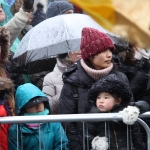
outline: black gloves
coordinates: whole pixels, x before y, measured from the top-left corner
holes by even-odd
[[[33,9],[34,0],[23,0],[23,10],[26,12],[31,12]]]
[[[128,105],[133,106],[135,106],[139,108],[140,110],[140,114],[144,113],[150,110],[150,108],[149,104],[145,101],[144,101],[140,100],[142,101],[132,102]]]

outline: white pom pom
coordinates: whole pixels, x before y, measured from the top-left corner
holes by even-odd
[[[132,125],[137,121],[139,114],[140,113],[138,108],[134,106],[128,106],[128,107],[119,112],[119,113],[123,115],[123,122],[129,125]]]
[[[106,137],[102,137],[96,136],[92,141],[92,148],[95,150],[107,150],[108,148],[108,142],[106,141],[108,141]]]

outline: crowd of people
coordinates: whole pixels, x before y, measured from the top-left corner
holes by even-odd
[[[85,130],[83,127],[82,122],[33,123],[15,124],[0,124],[0,134],[1,132],[0,143],[0,149],[4,150],[29,149],[38,150],[36,149],[55,150],[82,150],[84,145],[85,149],[102,150],[126,150],[128,141],[133,150],[147,150],[147,137],[145,132],[137,121],[139,114],[144,113],[150,110],[149,63],[150,54],[144,49],[130,43],[127,49],[118,50],[116,46],[108,35],[96,29],[88,27],[84,27],[81,32],[81,39],[80,48],[73,52],[59,54],[56,59],[56,63],[52,72],[47,72],[42,78],[39,85],[31,80],[28,84],[24,75],[11,73],[9,68],[13,54],[10,48],[17,37],[20,41],[30,29],[46,19],[60,15],[65,15],[74,13],[78,11],[77,7],[65,0],[54,0],[49,3],[46,13],[43,10],[42,4],[38,3],[36,12],[33,11],[34,0],[26,0],[20,1],[20,6],[16,8],[16,4],[18,0],[10,10],[14,16],[10,21],[3,23],[7,16],[3,9],[3,4],[0,4],[0,91],[0,117],[13,116],[32,116],[47,115],[76,114],[99,113],[119,113],[123,114],[123,121],[117,121],[115,120],[104,123],[99,121],[93,122],[88,122]],[[131,125],[130,131],[126,131],[127,125]],[[150,126],[149,119],[143,120]],[[132,139],[126,141],[129,134]],[[86,140],[83,140],[83,129],[85,134],[84,136]],[[105,128],[109,129],[106,135]]]

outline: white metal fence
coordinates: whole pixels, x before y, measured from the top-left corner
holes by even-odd
[[[84,127],[84,123],[88,122],[89,121],[111,121],[115,119],[116,120],[122,120],[122,115],[118,113],[102,113],[100,114],[77,114],[59,115],[55,115],[37,116],[22,116],[4,117],[0,117],[0,124],[13,124],[28,123],[41,122],[39,123],[46,122],[82,122],[83,124],[83,129]],[[142,125],[145,130],[147,134],[147,150],[150,150],[150,129],[148,125],[141,119],[144,118],[150,118],[150,112],[146,112],[148,113],[141,114],[138,119],[137,122]],[[83,145],[83,150],[85,150],[85,145]],[[83,137],[83,142],[85,139],[83,135]],[[83,133],[84,135],[84,132]]]

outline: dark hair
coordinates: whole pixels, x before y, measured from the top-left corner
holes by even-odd
[[[86,59],[85,62],[87,65],[89,67],[93,69],[95,69],[89,59]],[[93,56],[92,55],[92,57],[93,57]]]
[[[43,11],[43,7],[44,7],[42,3],[41,5],[40,1],[37,5],[38,10],[39,9],[42,9]]]
[[[126,62],[133,65],[137,63],[136,62],[134,59],[135,52],[134,49],[136,50],[137,48],[133,45],[129,44],[129,49],[126,53],[125,62]]]
[[[113,93],[106,92],[109,93],[116,101],[116,99],[121,98],[121,99],[123,98]]]
[[[67,53],[63,53],[65,54],[60,54],[59,53],[58,58],[62,59],[67,58],[65,57],[69,54]]]
[[[7,28],[3,26],[1,26],[0,29],[0,41],[1,51],[1,55],[0,66],[3,66],[7,64],[9,56],[9,51],[10,53],[9,49],[10,45],[10,34]]]

